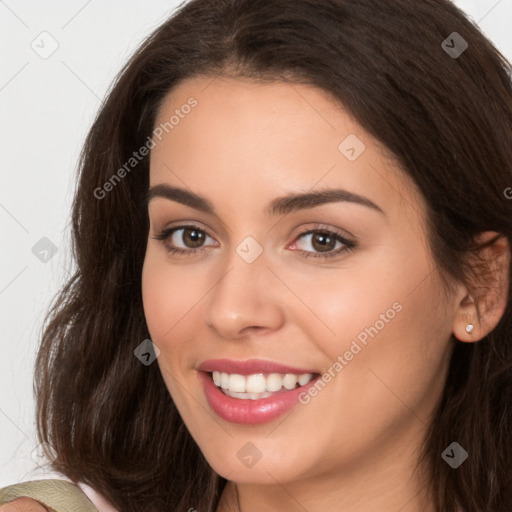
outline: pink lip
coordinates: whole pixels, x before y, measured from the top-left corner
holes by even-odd
[[[211,372],[216,371],[234,374],[247,375],[261,373],[279,373],[283,374],[290,373],[296,374],[315,373],[319,373],[316,370],[300,368],[296,368],[276,363],[271,361],[255,359],[240,361],[229,359],[214,359],[203,361],[196,369],[205,372]]]
[[[227,373],[237,373],[243,375],[258,373],[292,373],[296,374],[311,373],[318,373],[311,370],[288,367],[267,361],[257,360],[242,361],[226,360],[212,360],[203,362],[200,366],[198,374],[202,384],[209,405],[218,416],[227,421],[240,424],[258,424],[273,420],[288,411],[299,403],[298,399],[300,394],[307,392],[308,388],[314,386],[320,375],[313,379],[307,384],[289,391],[279,392],[273,396],[256,400],[246,399],[240,399],[229,397],[219,390],[213,381],[211,375],[211,371],[223,371]]]

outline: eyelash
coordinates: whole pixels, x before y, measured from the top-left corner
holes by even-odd
[[[312,229],[304,231],[298,234],[295,240],[298,240],[306,235],[317,233],[327,235],[342,243],[345,247],[339,249],[328,253],[317,253],[306,251],[297,251],[305,258],[323,258],[325,259],[337,256],[344,252],[350,252],[358,246],[355,242],[347,239],[338,233],[322,226]],[[183,225],[164,229],[157,235],[152,238],[163,242],[170,237],[176,231],[188,228],[196,230],[212,238],[207,231],[195,225]],[[204,247],[197,249],[183,249],[169,246],[164,244],[167,251],[171,254],[175,254],[191,256],[203,251]]]

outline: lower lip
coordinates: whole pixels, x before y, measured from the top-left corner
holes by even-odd
[[[307,384],[286,392],[282,392],[270,397],[255,400],[249,399],[239,399],[227,396],[219,390],[211,378],[211,374],[203,372],[199,372],[205,392],[207,400],[210,406],[218,416],[227,421],[242,424],[257,424],[270,421],[280,416],[292,408],[299,403],[298,398],[301,393],[306,392],[308,388],[312,386],[320,376],[313,379]]]

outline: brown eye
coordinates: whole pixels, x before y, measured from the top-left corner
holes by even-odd
[[[301,233],[293,245],[297,246],[304,257],[317,257],[324,258],[338,256],[342,253],[350,251],[356,247],[356,243],[349,240],[335,232],[322,229],[316,229]],[[304,243],[303,240],[309,239],[309,243]],[[308,246],[313,250],[307,250]]]
[[[162,230],[154,239],[162,241],[168,252],[183,255],[192,255],[203,250],[203,246],[206,239],[208,238],[214,242],[214,240],[202,229],[193,225],[187,226],[179,226]]]
[[[327,233],[318,232],[312,236],[312,247],[316,250],[320,252],[327,252],[335,248],[337,240],[333,237]]]
[[[188,247],[195,248],[200,247],[204,241],[205,237],[204,232],[195,228],[189,227],[185,227],[187,228],[183,228],[183,233],[181,238],[185,243]]]

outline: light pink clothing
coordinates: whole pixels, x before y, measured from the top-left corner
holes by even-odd
[[[36,469],[26,474],[22,480],[22,481],[15,483],[20,483],[23,481],[27,481],[45,479],[59,479],[68,481],[77,485],[83,491],[98,510],[100,512],[119,512],[105,497],[93,488],[82,482],[74,482],[66,476],[50,470],[43,466]]]
[[[81,482],[77,484],[97,508],[99,512],[120,512],[113,507],[111,503],[106,500],[102,495],[91,487]]]

